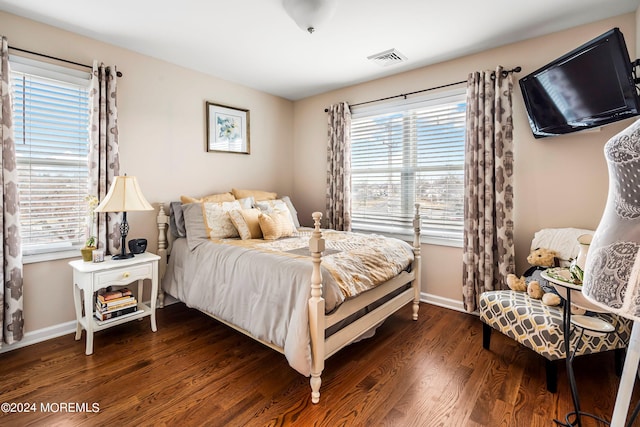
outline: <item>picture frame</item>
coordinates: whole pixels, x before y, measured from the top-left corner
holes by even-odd
[[[250,114],[249,110],[215,103],[206,101],[207,145],[207,152],[223,152],[245,154],[250,154]]]

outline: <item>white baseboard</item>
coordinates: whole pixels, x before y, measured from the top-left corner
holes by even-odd
[[[76,320],[71,321],[29,332],[26,333],[21,341],[11,344],[3,344],[0,348],[0,354],[20,348],[69,334],[74,334],[76,330]]]
[[[13,344],[3,344],[0,348],[0,354],[58,337],[69,334],[74,334],[76,329],[76,320],[71,321],[29,332],[27,332],[22,340]],[[462,302],[455,300],[434,295],[422,292],[420,299],[423,302],[458,311],[465,312]],[[165,298],[164,306],[168,306],[179,301],[167,294]]]
[[[21,341],[11,344],[2,343],[0,350],[0,354],[48,340],[69,334],[75,334],[76,328],[76,320],[71,321],[29,332],[26,333]],[[166,295],[164,306],[168,306],[177,302],[177,300],[169,295]],[[149,305],[148,300],[145,304]]]
[[[462,300],[456,300],[422,292],[420,298],[421,302],[423,302],[450,309],[466,313]]]

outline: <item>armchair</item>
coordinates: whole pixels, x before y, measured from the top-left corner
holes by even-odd
[[[548,391],[557,392],[557,362],[568,358],[565,351],[562,308],[543,305],[540,300],[530,298],[526,293],[509,290],[486,291],[480,296],[479,313],[483,326],[483,347],[489,350],[492,328],[497,330],[536,352],[546,360],[546,378]],[[606,313],[588,313],[613,325],[617,332],[605,334],[586,334],[582,335],[574,330],[571,335],[571,348],[576,349],[576,356],[612,350],[616,352],[616,372],[620,375],[622,371],[622,363],[624,352],[630,336],[631,322],[615,315]],[[577,256],[579,251],[578,236],[592,231],[572,228],[542,229],[536,233],[532,241],[531,248],[543,247],[558,252],[560,266],[568,266],[571,260]]]

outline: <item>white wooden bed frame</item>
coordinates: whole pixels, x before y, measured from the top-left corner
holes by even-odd
[[[419,213],[419,204],[416,204],[413,222],[414,234],[413,248],[414,258],[410,271],[403,271],[397,276],[355,298],[345,301],[331,314],[325,315],[325,301],[322,297],[322,276],[320,267],[325,244],[320,227],[322,214],[318,212],[313,213],[314,227],[309,243],[312,260],[311,293],[309,301],[309,323],[311,342],[311,353],[312,361],[310,382],[312,403],[318,403],[320,397],[321,375],[324,368],[324,361],[413,300],[413,320],[417,320],[419,307],[421,267],[420,240],[421,219]],[[158,233],[158,254],[161,258],[159,265],[159,274],[160,280],[164,276],[172,241],[171,233],[167,232],[169,224],[169,218],[165,211],[162,203],[157,216]],[[325,339],[325,330],[374,302],[411,282],[412,286],[358,319],[344,327]],[[247,331],[213,315],[212,313],[204,313],[283,354],[283,348],[254,337]],[[164,292],[160,290],[158,307],[163,307],[164,299]]]

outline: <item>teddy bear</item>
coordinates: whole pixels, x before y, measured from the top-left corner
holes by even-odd
[[[527,262],[534,267],[543,267],[547,268],[556,266],[557,262],[557,254],[555,251],[544,248],[534,248],[530,253],[527,258]]]
[[[545,291],[538,280],[532,280],[527,284],[526,277],[531,276],[534,271],[539,270],[543,270],[549,267],[555,266],[557,262],[557,252],[544,248],[534,248],[527,257],[528,262],[532,267],[528,269],[524,276],[518,277],[514,274],[508,274],[506,280],[507,286],[512,290],[525,292],[532,298],[542,300],[542,303],[549,306],[558,306],[561,301],[560,296],[553,292],[545,292]]]
[[[545,305],[556,306],[560,304],[560,298],[557,294],[549,292],[545,292],[539,282],[535,280],[528,283],[523,275],[519,278],[514,274],[508,274],[506,282],[508,287],[512,290],[516,291],[525,292],[532,298],[537,299],[541,299]]]
[[[524,276],[523,276],[519,278],[514,274],[508,274],[506,280],[507,285],[511,290],[516,291],[520,291],[522,292],[527,291],[527,284]]]
[[[519,278],[514,274],[508,274],[506,279],[507,285],[511,290],[525,292],[533,299],[541,299],[543,304],[550,306],[558,306],[561,301],[559,295],[551,292],[545,292],[540,284],[536,279],[527,283],[524,275]]]

